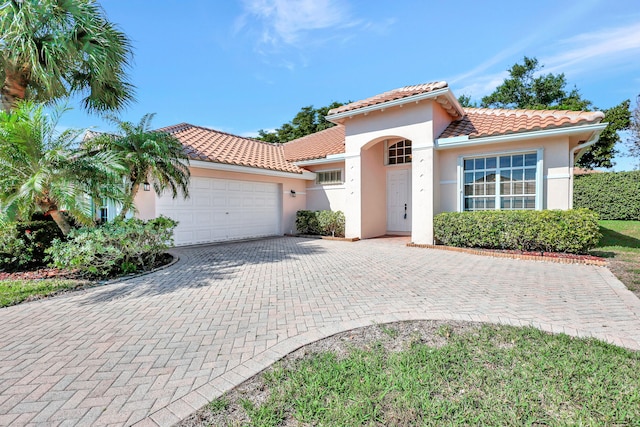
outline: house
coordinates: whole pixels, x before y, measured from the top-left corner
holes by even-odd
[[[572,182],[575,160],[597,140],[604,127],[602,112],[583,112],[462,108],[446,82],[436,82],[396,89],[331,110],[327,118],[337,126],[281,145],[262,142],[188,124],[181,124],[161,129],[180,139],[191,160],[191,197],[187,199],[158,196],[151,191],[140,193],[136,201],[139,217],[150,218],[163,214],[180,221],[175,233],[175,244],[182,245],[282,234],[295,232],[295,215],[297,210],[342,210],[346,215],[346,237],[370,238],[387,234],[407,234],[416,243],[433,243],[433,216],[441,212],[498,209],[568,209],[572,207]]]

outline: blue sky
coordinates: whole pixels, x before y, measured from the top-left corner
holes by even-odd
[[[446,80],[456,95],[466,94],[477,100],[491,92],[505,77],[506,69],[526,56],[537,57],[547,72],[565,73],[570,86],[575,86],[599,108],[608,108],[630,98],[633,106],[640,89],[640,2],[634,1],[599,0],[510,2],[488,1],[281,0],[101,0],[108,17],[132,39],[136,54],[130,76],[137,89],[137,102],[120,115],[125,120],[138,121],[144,113],[155,112],[154,128],[185,122],[246,136],[255,136],[258,129],[273,129],[290,120],[305,105],[324,106],[333,101],[359,100],[400,86]],[[63,116],[61,125],[68,127],[91,127],[106,131],[112,127],[100,118],[82,113],[76,100],[69,103],[75,110]],[[617,170],[632,168],[633,160],[619,156]]]

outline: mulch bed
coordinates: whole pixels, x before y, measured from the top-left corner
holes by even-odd
[[[0,272],[0,280],[29,280],[56,279],[79,279],[80,277],[76,270],[66,270],[55,268],[43,267],[29,271],[5,272]]]
[[[69,270],[47,267],[42,267],[26,271],[6,272],[0,271],[0,280],[33,280],[56,279],[82,280],[87,278],[81,275],[79,271],[75,270]],[[161,267],[170,263],[173,261],[173,256],[167,253],[164,253],[158,257],[152,270]],[[123,276],[106,277],[106,279],[111,279],[123,277]]]

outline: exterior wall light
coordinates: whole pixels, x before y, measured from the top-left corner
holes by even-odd
[[[146,191],[150,191],[150,183],[148,182],[144,182],[143,185],[143,190]]]
[[[291,189],[290,192],[290,196],[292,197],[296,197],[296,193],[295,190]]]

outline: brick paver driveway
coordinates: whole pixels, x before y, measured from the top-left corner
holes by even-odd
[[[401,239],[379,239],[351,243],[278,237],[259,241],[176,249],[181,259],[176,265],[147,276],[62,297],[0,309],[0,424],[92,425],[171,424],[299,346],[346,329],[381,322],[410,319],[457,319],[535,325],[547,330],[599,337],[631,348],[640,349],[640,302],[606,268],[513,260],[406,247]]]

